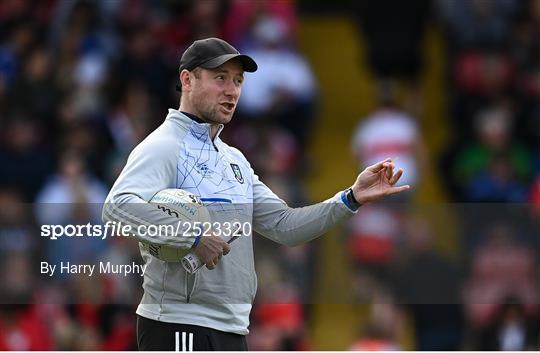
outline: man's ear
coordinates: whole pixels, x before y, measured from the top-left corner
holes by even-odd
[[[182,87],[182,90],[187,89],[185,90],[189,90],[191,87],[192,82],[191,80],[190,73],[188,70],[184,69],[180,72],[179,77],[180,83]]]

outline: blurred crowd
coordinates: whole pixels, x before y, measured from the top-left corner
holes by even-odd
[[[316,77],[298,46],[298,4],[291,0],[177,0],[126,0],[104,1],[74,0],[1,0],[0,5],[0,273],[0,350],[113,350],[136,349],[134,310],[141,294],[140,278],[101,277],[97,279],[36,276],[40,261],[57,261],[130,263],[141,261],[136,243],[122,239],[54,242],[39,240],[39,224],[77,224],[100,223],[100,206],[134,146],[163,121],[168,108],[178,108],[178,65],[181,52],[196,39],[213,36],[223,38],[256,60],[260,70],[247,77],[235,118],[221,136],[244,153],[261,179],[292,206],[307,204],[303,180],[311,165],[308,145],[320,101]],[[419,119],[428,93],[422,91],[423,40],[432,26],[442,30],[445,45],[447,110],[452,139],[440,157],[440,174],[450,202],[492,203],[478,210],[463,205],[449,211],[459,213],[464,235],[460,259],[448,257],[438,249],[430,209],[411,210],[412,194],[378,205],[365,206],[345,227],[343,241],[354,267],[352,283],[359,301],[372,303],[368,317],[351,349],[400,349],[406,322],[412,322],[416,349],[540,349],[538,274],[538,242],[533,231],[540,207],[540,0],[429,0],[406,1],[379,0],[355,2],[347,12],[366,44],[366,62],[374,78],[377,101],[373,112],[359,119],[350,144],[359,168],[391,155],[407,171],[404,183],[419,185],[424,177],[428,158]],[[314,272],[315,245],[286,248],[255,238],[259,286],[248,345],[253,350],[299,350],[312,348],[309,332]],[[517,204],[513,209],[501,209],[501,203]],[[397,87],[404,87],[405,95],[398,100]],[[481,220],[498,219],[497,224]]]
[[[373,303],[368,319],[352,349],[400,349],[407,322],[413,329],[413,347],[419,350],[540,350],[540,284],[538,272],[540,225],[538,221],[540,166],[540,1],[484,0],[457,1],[449,0],[403,2],[385,0],[375,2],[358,2],[355,11],[358,27],[366,42],[366,62],[374,78],[377,101],[375,110],[360,121],[351,141],[352,151],[361,168],[388,156],[397,157],[397,166],[407,170],[403,184],[420,185],[428,173],[425,137],[419,117],[424,115],[425,102],[432,96],[422,88],[423,42],[429,29],[435,26],[441,31],[445,58],[444,86],[445,98],[443,117],[431,117],[450,127],[450,141],[439,156],[431,156],[431,163],[438,161],[436,175],[442,182],[449,204],[412,207],[413,192],[391,204],[368,205],[351,220],[345,232],[350,258],[356,268],[353,277],[358,299]],[[458,235],[458,254],[442,251],[440,244],[446,229],[437,229],[436,220],[440,213],[455,215]]]

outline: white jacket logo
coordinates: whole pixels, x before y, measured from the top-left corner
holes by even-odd
[[[237,164],[232,163],[230,164],[236,179],[238,179],[236,180],[242,184],[244,183],[244,181],[243,176],[242,176],[240,168]]]

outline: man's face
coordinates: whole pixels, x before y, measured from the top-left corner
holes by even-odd
[[[206,122],[214,124],[226,124],[231,120],[241,93],[241,87],[244,79],[243,74],[243,67],[239,61],[234,59],[227,62],[215,69],[201,69],[198,76],[192,76],[193,82],[192,90],[190,96],[191,103],[196,115]]]

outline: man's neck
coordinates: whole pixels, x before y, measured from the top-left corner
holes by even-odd
[[[178,110],[181,112],[186,115],[190,118],[198,123],[202,124],[206,122],[198,117],[197,115],[190,112],[189,112],[182,110]]]
[[[178,110],[183,113],[187,115],[190,118],[198,123],[206,123],[206,121],[205,121],[192,111],[186,109],[185,110],[181,104]],[[217,124],[209,124],[211,125],[210,132],[210,136],[212,140],[212,142],[215,138],[219,129],[219,125]]]

